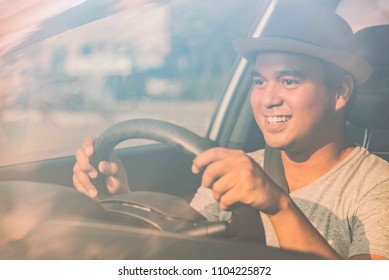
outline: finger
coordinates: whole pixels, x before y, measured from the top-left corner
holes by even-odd
[[[112,176],[107,176],[106,183],[107,189],[112,193],[117,193],[118,189],[120,188],[121,182],[119,179]]]
[[[78,191],[83,193],[86,194],[86,193],[84,189],[81,184],[77,178],[75,174],[73,174],[72,181],[73,179],[73,184]]]
[[[227,209],[234,204],[241,202],[238,190],[236,189],[232,189],[222,195],[219,201],[219,203],[221,210],[225,210]]]
[[[82,192],[93,198],[97,196],[97,192],[93,184],[92,184],[88,175],[80,170],[80,169],[76,167],[74,168],[73,181],[78,191]]]
[[[212,163],[207,166],[203,174],[202,179],[202,185],[206,187],[212,187],[213,185],[217,180],[225,175],[231,171],[233,166],[234,166],[234,162],[228,158],[221,160]]]
[[[100,172],[105,175],[115,176],[117,173],[119,169],[119,168],[118,164],[114,162],[102,161],[101,161],[98,166]]]
[[[84,149],[81,148],[77,150],[76,154],[76,158],[77,162],[76,165],[78,166],[79,170],[85,173],[89,173],[87,174],[92,178],[96,178],[97,176],[97,172],[95,168],[91,165],[89,161],[89,157],[85,154]]]
[[[84,188],[82,184],[81,184],[76,176],[77,175],[73,175],[73,183],[77,190],[82,193],[92,198],[95,198],[97,195],[97,191],[94,189],[90,189],[88,190]]]
[[[94,136],[88,136],[84,141],[82,145],[82,148],[87,156],[90,157],[94,152],[94,142],[96,141],[96,137]]]
[[[225,148],[217,147],[219,148],[212,148],[204,152],[196,157],[193,161],[192,167],[192,171],[194,174],[198,174],[203,167],[210,164],[211,163],[225,158],[229,156],[230,150],[229,150]]]
[[[220,198],[226,193],[236,186],[236,175],[235,177],[233,173],[228,173],[213,183],[212,188],[212,192],[214,197],[216,201],[220,201]]]

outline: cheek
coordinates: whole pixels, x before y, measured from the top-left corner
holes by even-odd
[[[258,114],[260,113],[262,108],[266,105],[263,104],[264,93],[263,95],[263,90],[254,88],[251,92],[250,97],[250,103],[253,110],[254,114]]]
[[[251,106],[254,116],[258,113],[259,107],[259,99],[257,93],[256,95],[254,91],[253,90],[250,96],[250,102]]]
[[[333,111],[334,107],[335,104],[330,95],[326,92],[318,94],[317,93],[315,97],[314,95],[310,100],[308,100],[306,107],[311,109],[315,114],[322,116],[327,114]]]
[[[250,98],[250,102],[252,110],[253,115],[256,122],[260,129],[263,131],[264,120],[262,116],[260,108],[261,108],[260,98],[260,94],[257,93],[257,94],[253,91],[251,94]]]
[[[314,91],[309,94],[305,95],[303,99],[295,98],[289,100],[290,107],[294,106],[293,107],[293,113],[297,120],[304,122],[307,126],[311,126],[326,119],[330,116],[334,106],[333,101],[329,97],[326,92],[320,92]],[[311,125],[308,124],[311,123]]]
[[[257,93],[253,90],[250,97],[250,102],[252,110],[254,116],[257,121],[259,120],[258,118],[260,114],[261,103],[260,102],[260,94]]]
[[[252,108],[255,109],[253,108],[258,108],[259,106],[259,94],[255,91],[257,90],[253,89],[250,95],[250,103]]]

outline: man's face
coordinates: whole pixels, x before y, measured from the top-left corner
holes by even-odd
[[[258,54],[252,70],[254,86],[251,96],[251,103],[255,119],[263,133],[266,143],[270,146],[292,152],[298,152],[316,149],[332,141],[339,131],[339,117],[336,117],[336,92],[325,84],[324,70],[322,64],[316,59],[302,55],[283,53],[269,53]]]

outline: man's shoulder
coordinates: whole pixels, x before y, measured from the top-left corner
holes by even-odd
[[[357,160],[359,159],[360,163],[361,164],[357,165],[362,174],[363,172],[366,176],[379,177],[375,179],[377,179],[381,178],[381,180],[389,180],[389,163],[385,160],[378,156],[370,152],[363,148],[359,148],[360,150],[357,155]]]
[[[357,150],[354,156],[350,160],[338,174],[345,182],[349,182],[349,190],[354,193],[358,193],[358,196],[362,197],[369,193],[374,193],[373,189],[380,192],[389,192],[389,163],[383,159],[361,147],[356,147]],[[354,191],[358,190],[358,192]]]

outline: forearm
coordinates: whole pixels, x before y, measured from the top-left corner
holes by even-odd
[[[321,235],[305,216],[293,201],[289,197],[285,196],[282,199],[280,211],[273,215],[269,215],[270,222],[271,222],[275,231],[279,244],[281,248],[295,250],[309,253],[313,253],[328,259],[340,259],[341,257],[336,252]]]

